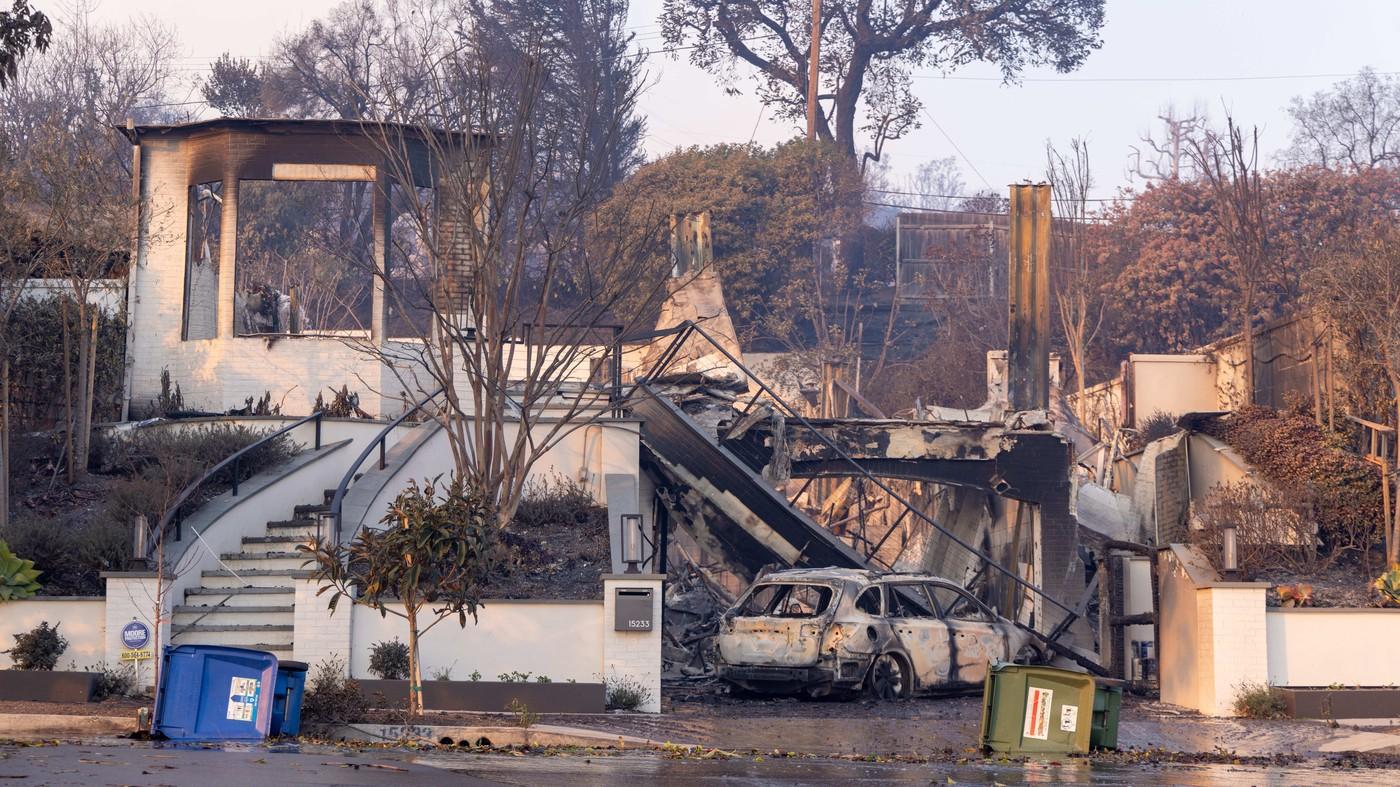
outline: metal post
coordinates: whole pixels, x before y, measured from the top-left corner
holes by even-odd
[[[379,457],[379,469],[385,469],[386,465],[386,456],[385,441],[382,436],[378,441]]]
[[[1049,264],[1051,221],[1051,187],[1047,184],[1019,184],[1010,186],[1010,217],[1008,301],[1009,337],[1007,380],[1008,400],[1012,411],[1047,409],[1049,405]]]
[[[315,430],[314,446],[318,451],[321,447],[322,443],[322,421],[323,411],[317,411],[314,422]]]
[[[238,496],[241,457],[235,458],[231,467],[232,479],[231,488],[232,486],[232,496]]]

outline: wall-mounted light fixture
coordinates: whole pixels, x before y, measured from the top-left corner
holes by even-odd
[[[621,519],[622,541],[622,560],[626,565],[625,573],[633,574],[640,573],[640,564],[642,560],[642,516],[638,514],[622,514]]]
[[[1222,553],[1221,557],[1224,574],[1229,579],[1235,579],[1238,573],[1238,560],[1237,527],[1233,524],[1220,527]]]

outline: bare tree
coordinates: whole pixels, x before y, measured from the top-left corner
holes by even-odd
[[[1203,130],[1206,119],[1203,113],[1198,110],[1178,118],[1175,106],[1170,105],[1157,117],[1162,123],[1162,135],[1160,139],[1151,132],[1145,132],[1139,137],[1145,149],[1135,145],[1130,146],[1128,173],[1130,179],[1135,177],[1147,182],[1190,178],[1193,162],[1190,152],[1190,142]]]
[[[1256,302],[1261,285],[1266,281],[1269,250],[1269,229],[1265,213],[1266,201],[1258,160],[1258,128],[1253,128],[1248,138],[1229,115],[1224,132],[1209,132],[1190,142],[1191,157],[1211,193],[1215,218],[1224,236],[1230,253],[1229,264],[1237,297],[1238,317],[1242,332],[1244,356],[1244,405],[1252,404],[1254,399],[1254,325]]]
[[[1369,67],[1360,71],[1354,78],[1337,83],[1332,89],[1318,92],[1307,98],[1295,97],[1288,108],[1294,127],[1290,146],[1283,155],[1283,160],[1296,166],[1317,165],[1331,169],[1367,169],[1378,166],[1394,166],[1400,162],[1400,80],[1393,76],[1382,76]]]
[[[936,210],[952,210],[957,203],[963,199],[966,186],[955,156],[923,162],[907,180],[907,189],[911,194],[914,207]]]
[[[134,115],[154,116],[166,100],[177,43],[169,30],[153,23],[93,26],[87,6],[62,21],[48,51],[24,61],[9,89],[0,94],[0,133],[13,179],[25,185],[19,207],[27,219],[32,257],[44,275],[64,281],[69,288],[64,303],[74,314],[64,320],[63,346],[73,348],[64,383],[68,428],[67,466],[70,480],[85,471],[95,392],[96,342],[99,318],[91,297],[95,280],[121,275],[130,247],[135,198],[130,190],[130,149],[112,129]]]
[[[1057,216],[1052,237],[1051,284],[1061,328],[1075,373],[1077,390],[1076,416],[1082,424],[1086,421],[1085,399],[1087,355],[1103,321],[1106,302],[1102,296],[1100,270],[1088,243],[1092,220],[1088,208],[1092,182],[1087,141],[1077,138],[1071,141],[1067,158],[1047,142],[1047,177],[1051,183],[1055,202],[1054,211]]]
[[[441,54],[431,75],[430,112],[390,103],[385,112],[404,124],[376,126],[375,139],[388,163],[391,232],[397,247],[387,268],[374,271],[389,309],[404,316],[396,342],[353,344],[398,373],[406,389],[422,395],[443,391],[439,415],[451,445],[455,474],[468,487],[490,496],[502,528],[512,519],[532,467],[566,436],[610,413],[609,386],[618,357],[608,355],[621,332],[643,328],[666,292],[668,260],[638,253],[667,231],[668,218],[643,201],[627,206],[635,215],[603,232],[590,232],[610,172],[561,153],[569,143],[566,129],[535,111],[557,52],[537,40],[529,55],[507,69],[466,44]],[[618,112],[601,137],[618,134],[629,112]],[[634,106],[639,86],[621,98]],[[423,184],[425,159],[430,162],[431,183]],[[638,226],[638,232],[617,232],[623,226]]]
[[[1400,227],[1388,222],[1341,239],[1324,256],[1323,263],[1312,269],[1310,282],[1317,299],[1326,309],[1331,319],[1365,337],[1361,354],[1382,371],[1390,386],[1396,409],[1393,424],[1400,425]],[[1386,566],[1400,562],[1400,506],[1396,506],[1395,520],[1385,526]]]

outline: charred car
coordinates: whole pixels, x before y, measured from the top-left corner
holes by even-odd
[[[754,693],[805,693],[810,696],[852,696],[863,691],[876,698],[891,699],[931,693],[956,692],[982,686],[991,660],[1037,662],[1043,655],[1029,633],[997,614],[956,583],[926,574],[890,573],[835,568],[786,570],[770,573],[758,579],[723,617],[715,643],[718,675],[732,685]]]

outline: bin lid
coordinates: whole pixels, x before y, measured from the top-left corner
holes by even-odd
[[[279,671],[296,672],[304,672],[308,671],[308,663],[291,660],[283,660],[279,659],[277,663],[277,667]]]

